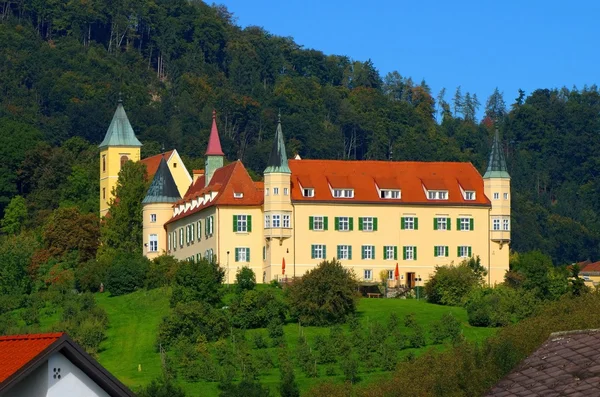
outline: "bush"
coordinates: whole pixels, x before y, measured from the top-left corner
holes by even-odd
[[[428,301],[431,303],[454,306],[459,306],[463,305],[466,298],[470,291],[481,284],[481,278],[465,261],[457,266],[452,265],[446,266],[436,266],[434,275],[425,283],[425,291]]]
[[[237,327],[245,329],[258,328],[266,327],[269,323],[275,319],[284,322],[287,311],[285,304],[276,295],[273,290],[268,289],[259,291],[253,290],[244,290],[240,295],[236,295],[230,306],[232,324]]]
[[[170,285],[174,281],[176,273],[180,265],[180,262],[172,256],[166,255],[162,255],[155,258],[149,263],[149,267],[145,282],[146,289],[151,289],[158,288]]]
[[[201,301],[216,306],[220,304],[222,295],[222,284],[224,275],[224,271],[218,265],[203,259],[197,262],[188,261],[181,263],[175,274],[175,282],[170,303],[171,307],[175,307],[178,303],[184,303],[194,301]]]
[[[78,265],[75,271],[75,276],[76,286],[79,291],[86,292],[98,292],[100,289],[100,285],[105,282],[109,267],[104,260],[91,260],[89,261]]]
[[[63,304],[63,311],[61,319],[61,323],[57,326],[57,330],[65,331],[90,354],[94,354],[98,351],[100,343],[105,339],[105,334],[108,324],[108,319],[107,314],[102,308],[97,306],[93,294],[83,294],[81,295],[67,295]]]
[[[254,347],[257,349],[264,349],[268,347],[267,341],[265,337],[262,332],[257,332],[253,335],[253,339]]]
[[[460,323],[451,313],[447,313],[438,321],[432,323],[431,334],[433,343],[441,343],[445,341],[443,340],[449,339],[453,342],[456,342],[460,340],[461,332],[462,332]]]
[[[356,312],[356,298],[357,282],[352,271],[343,267],[340,262],[335,260],[329,261],[323,261],[315,268],[306,273],[302,278],[293,282],[286,290],[286,294],[293,317],[298,319],[303,325],[326,325],[344,322],[348,316]]]
[[[149,260],[140,254],[126,253],[121,252],[115,255],[113,264],[108,270],[106,278],[106,287],[113,297],[126,294],[133,292],[137,289],[143,287],[148,269],[149,265]]]
[[[138,397],[187,397],[184,391],[181,387],[174,384],[169,380],[162,378],[152,380],[152,381],[149,385],[138,392]]]
[[[474,326],[489,327],[493,327],[504,326],[523,319],[532,315],[541,302],[537,297],[537,290],[529,291],[523,289],[517,290],[504,286],[499,286],[495,288],[475,288],[469,295],[465,307],[467,310],[469,324]]]
[[[245,266],[238,270],[236,277],[236,292],[239,293],[246,291],[253,290],[256,285],[256,279],[255,274],[249,267]]]

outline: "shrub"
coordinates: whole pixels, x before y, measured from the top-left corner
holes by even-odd
[[[418,348],[422,347],[426,345],[425,333],[421,325],[415,324],[415,325],[411,327],[412,331],[409,335],[408,339],[409,343],[412,348]]]
[[[268,347],[267,341],[262,332],[257,332],[253,335],[253,339],[254,347],[257,349],[263,349]]]
[[[530,291],[524,290],[517,290],[503,286],[499,286],[495,288],[475,288],[469,295],[465,305],[467,312],[469,324],[474,326],[493,327],[504,326],[532,315],[541,302],[537,297],[537,290]]]
[[[144,286],[144,284],[149,265],[149,260],[142,255],[138,254],[120,252],[115,255],[113,264],[108,270],[106,278],[106,287],[112,296],[124,295]]]
[[[181,263],[175,274],[175,282],[170,303],[171,307],[175,307],[178,303],[184,303],[194,301],[202,301],[214,306],[221,304],[222,290],[222,284],[224,275],[224,271],[218,265],[203,259],[197,262],[188,261]]]
[[[267,327],[268,333],[270,338],[276,340],[284,336],[283,324],[281,320],[277,318],[275,318],[269,322]]]
[[[240,295],[236,295],[230,306],[232,324],[237,327],[246,329],[266,327],[273,319],[279,319],[280,323],[285,320],[287,309],[284,303],[276,295],[273,290],[268,289],[259,291],[253,290],[244,290]]]
[[[461,332],[461,328],[460,323],[451,313],[445,313],[441,319],[441,320],[433,322],[431,326],[431,334],[433,343],[442,343],[444,340],[449,339],[454,342],[460,340]]]
[[[75,271],[75,276],[76,286],[79,291],[86,292],[99,292],[101,283],[105,282],[109,267],[104,260],[91,260],[89,261],[78,265]]]
[[[436,266],[434,275],[425,283],[425,293],[429,302],[443,305],[458,306],[462,305],[470,291],[481,284],[481,280],[477,273],[465,262],[456,266],[452,265],[446,266]]]
[[[315,268],[306,273],[302,278],[293,282],[286,290],[286,294],[293,317],[297,318],[302,324],[311,325],[325,325],[344,322],[348,316],[356,312],[356,294],[357,282],[352,271],[344,268],[339,261],[334,260],[330,261],[323,261]]]
[[[184,391],[181,387],[174,384],[169,380],[162,378],[155,379],[145,388],[141,389],[138,393],[138,397],[187,397]]]
[[[166,286],[171,284],[180,265],[180,262],[172,256],[166,255],[162,255],[155,258],[149,263],[149,267],[145,282],[146,289],[152,289]]]
[[[255,273],[249,267],[245,266],[238,270],[236,277],[236,291],[239,293],[246,291],[253,290],[256,285],[256,280]]]

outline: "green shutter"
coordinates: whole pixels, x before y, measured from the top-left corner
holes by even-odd
[[[335,217],[335,230],[338,231],[339,229],[339,217]]]
[[[361,259],[363,259],[364,261],[365,257],[365,252],[366,248],[365,246],[361,246]]]
[[[313,216],[309,216],[309,230],[314,230],[314,218]]]
[[[404,230],[405,228],[405,217],[401,217],[401,230]]]
[[[417,260],[417,248],[415,245],[413,248],[414,256],[414,260]]]
[[[386,259],[386,246],[383,246],[383,254],[382,258]]]
[[[468,256],[471,257],[472,255],[472,249],[470,245],[468,248]]]
[[[460,257],[460,246],[457,246],[457,257]]]
[[[414,229],[417,230],[418,230],[418,218],[415,217],[414,220]]]
[[[337,248],[337,256],[338,260],[340,259],[341,249],[340,245],[338,245]]]
[[[235,262],[238,262],[239,260],[239,249],[237,248],[235,248]]]
[[[237,226],[237,215],[233,215],[233,231],[236,232],[238,231]]]
[[[470,218],[469,223],[470,221],[470,226],[469,230],[474,230],[474,219],[472,218]]]
[[[349,230],[352,231],[353,229],[353,217],[349,217]]]
[[[435,218],[434,216],[433,223],[434,230],[438,230],[438,224],[436,216]]]
[[[463,218],[456,218],[456,230],[461,230],[461,219]]]
[[[209,221],[207,217],[205,220],[205,228],[204,226],[205,232],[205,237],[208,237],[208,225]]]
[[[323,218],[323,228],[324,230],[328,230],[328,218],[329,217],[325,216]]]
[[[311,245],[311,259],[314,259],[315,257],[315,245]]]
[[[348,246],[348,259],[351,260],[352,258],[352,246]]]
[[[266,260],[266,246],[263,246],[263,260]]]
[[[403,246],[403,260],[406,260],[407,258],[407,247],[405,246]]]
[[[374,217],[373,220],[373,230],[376,231],[378,230],[378,221],[376,217]]]
[[[451,230],[451,218],[447,218],[446,222],[447,224],[447,230]]]
[[[397,246],[394,246],[394,260],[397,260]]]
[[[445,246],[445,256],[448,257],[449,255],[449,250],[448,246]]]
[[[437,257],[437,246],[434,246],[434,257]]]
[[[326,246],[324,245],[322,246],[323,258],[326,259],[327,259],[326,250]]]
[[[252,217],[253,216],[249,215],[247,217],[247,231],[250,232],[252,231]]]
[[[377,258],[376,257],[375,252],[375,247],[373,246],[371,246],[372,258],[373,259]],[[383,256],[382,258],[384,258]]]
[[[361,217],[357,218],[359,219],[359,231],[362,231],[363,229],[363,218]]]
[[[250,248],[246,248],[246,261],[249,262],[250,262]]]

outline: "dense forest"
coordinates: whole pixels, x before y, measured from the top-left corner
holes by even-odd
[[[7,0],[0,2],[0,195],[0,215],[3,234],[15,234],[24,229],[37,230],[53,221],[53,212],[60,207],[77,207],[81,213],[97,214],[98,187],[97,144],[102,140],[121,92],[126,110],[143,147],[143,156],[157,154],[162,147],[177,148],[189,168],[201,166],[213,109],[217,109],[223,148],[229,160],[241,159],[256,176],[262,174],[275,130],[276,114],[281,111],[288,152],[308,158],[471,161],[481,172],[485,169],[494,128],[499,128],[512,179],[513,231],[511,248],[517,251],[541,250],[551,256],[555,265],[600,257],[600,200],[599,162],[594,155],[600,148],[600,92],[598,87],[539,89],[531,93],[512,93],[507,102],[498,89],[484,102],[459,87],[433,94],[425,81],[416,82],[396,71],[382,77],[371,60],[354,60],[342,55],[330,55],[298,45],[292,38],[275,36],[259,27],[240,28],[227,8],[191,0],[141,0],[74,2],[55,0]]]

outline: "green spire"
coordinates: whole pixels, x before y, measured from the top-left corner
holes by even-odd
[[[175,182],[163,155],[161,159],[160,163],[146,196],[141,204],[160,203],[172,203],[182,199],[179,193]]]
[[[510,178],[507,169],[506,161],[502,150],[500,145],[500,141],[498,129],[496,128],[491,152],[487,169],[483,177],[486,178]]]
[[[278,123],[271,153],[264,173],[287,173],[291,174],[291,171],[288,165],[288,161],[286,151],[282,130],[281,125],[281,116],[279,113],[278,119]]]
[[[129,146],[138,147],[143,146],[136,137],[132,127],[125,112],[121,99],[119,97],[118,105],[104,139],[98,148],[102,148],[110,146]]]

